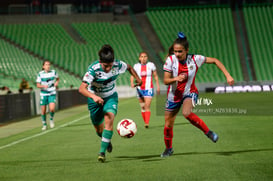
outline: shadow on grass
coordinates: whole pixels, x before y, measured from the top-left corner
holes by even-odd
[[[82,126],[91,125],[92,127],[92,124],[90,123],[84,123],[80,124],[71,124],[65,127],[78,127]]]
[[[180,122],[176,121],[178,122],[174,123],[174,125],[187,125],[192,123],[189,122]],[[160,128],[164,128],[165,124],[164,126],[164,122],[162,125],[152,126],[151,126],[147,129]]]
[[[43,164],[47,165],[49,163],[54,164],[52,165],[65,164],[62,162],[81,162],[84,164],[97,163],[97,160],[89,157],[87,158],[72,158],[56,159],[44,160],[20,160],[2,161],[0,162],[0,166],[7,166],[7,165],[11,166],[15,166],[31,164],[36,164],[40,166]],[[172,157],[180,156],[193,155],[212,155],[231,156],[237,154],[249,153],[254,152],[273,151],[273,148],[265,148],[263,149],[250,149],[233,151],[211,152],[190,152],[178,153],[174,153]],[[130,156],[118,156],[110,158],[105,161],[109,163],[112,162],[122,161],[135,160],[142,160],[143,162],[162,161],[166,159],[160,157],[160,154],[153,154],[155,155],[150,155]],[[114,160],[112,158],[118,158]]]
[[[229,151],[210,152],[190,152],[178,153],[174,153],[172,157],[175,156],[192,155],[209,155],[211,154],[225,156],[231,156],[237,154],[249,153],[254,152],[272,151],[273,151],[273,148],[265,148],[263,149],[249,149],[245,150]],[[164,159],[161,159],[160,154],[155,154],[157,155],[150,155],[132,156],[118,156],[114,158],[120,158],[126,160],[135,160],[152,161],[160,161]]]
[[[65,164],[62,162],[80,162],[85,163],[83,162],[89,163],[91,159],[89,158],[75,158],[67,159],[69,158],[66,158],[62,159],[51,159],[45,160],[47,159],[35,160],[19,160],[5,161],[1,161],[0,163],[0,167],[1,165],[8,166],[6,165],[12,166],[16,166],[25,165],[29,164],[30,165],[36,164],[40,166],[50,164],[56,165],[61,164]]]

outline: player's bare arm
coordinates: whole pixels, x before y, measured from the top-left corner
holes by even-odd
[[[234,84],[234,80],[233,78],[226,69],[225,67],[218,59],[210,57],[206,57],[206,63],[211,64],[215,64],[224,74],[226,76],[227,82],[229,85],[233,85]]]
[[[158,76],[156,71],[153,71],[153,75],[156,82],[157,88],[157,94],[161,93],[160,92],[160,88],[159,83]]]
[[[39,83],[36,84],[37,88],[48,88],[48,85],[43,85]]]
[[[134,88],[135,87],[134,82],[134,78],[131,74],[130,79],[131,87]]]
[[[172,73],[170,72],[165,71],[164,74],[164,84],[167,85],[171,84],[175,82],[182,82],[187,78],[186,75],[182,74],[181,74],[176,77],[172,77]]]
[[[132,76],[136,79],[136,84],[133,86],[137,87],[135,86],[140,86],[142,83],[142,81],[139,77],[136,72],[131,65],[127,64],[127,69]]]
[[[104,100],[100,97],[92,93],[87,90],[88,84],[84,82],[82,82],[79,88],[79,92],[83,95],[90,98],[94,100],[94,102],[98,103],[99,104],[103,104],[104,102]]]
[[[59,83],[59,78],[56,78],[56,82],[54,84],[55,87],[57,87]]]

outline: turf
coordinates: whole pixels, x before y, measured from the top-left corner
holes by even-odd
[[[217,115],[209,114],[204,114],[200,116],[210,128],[219,134],[220,138],[216,144],[212,142],[199,130],[193,126],[181,116],[177,117],[174,129],[174,135],[173,146],[175,151],[173,156],[162,159],[160,155],[164,149],[163,133],[164,123],[164,116],[158,112],[159,97],[155,98],[152,104],[152,112],[149,130],[145,129],[141,116],[137,98],[121,99],[119,105],[119,111],[115,121],[115,126],[121,118],[130,118],[136,121],[138,128],[137,134],[131,139],[120,138],[115,130],[112,141],[114,148],[112,153],[106,153],[106,163],[98,163],[97,158],[101,140],[96,135],[90,122],[86,106],[77,107],[56,113],[56,128],[41,133],[41,125],[0,139],[0,180],[56,180],[60,181],[65,180],[139,180],[218,180],[273,180],[273,122],[272,103],[273,94],[245,93],[243,94],[223,94],[219,95],[205,94],[199,96],[210,98],[215,102],[228,107],[232,106],[252,110],[257,107],[261,110],[269,110],[265,115],[260,113],[238,114],[221,114]],[[235,104],[229,105],[230,100],[240,100]],[[8,126],[0,127],[0,131],[8,128]],[[265,103],[261,105],[260,100],[265,98]],[[25,119],[24,123],[30,121]]]

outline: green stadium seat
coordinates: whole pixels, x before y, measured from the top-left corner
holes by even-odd
[[[243,11],[246,24],[247,32],[252,58],[253,63],[257,79],[257,80],[264,81],[273,80],[273,76],[272,71],[273,64],[271,60],[273,53],[272,49],[273,35],[272,31],[273,29],[273,5],[264,5],[262,6],[244,6]]]
[[[217,58],[222,61],[234,77],[236,81],[242,81],[243,79],[242,72],[240,64],[239,55],[236,42],[234,29],[232,20],[231,9],[229,8],[197,8],[193,7],[191,8],[183,8],[174,10],[170,9],[160,10],[149,10],[146,14],[162,44],[165,50],[160,56],[165,59],[169,48],[176,36],[177,32],[182,31],[186,34],[190,43],[190,53],[200,54],[211,57]],[[224,76],[218,74],[219,71],[216,66],[205,66],[209,71],[208,73],[203,67],[198,73],[204,76],[197,76],[196,81],[197,83],[218,82],[224,82],[226,81]]]
[[[76,23],[72,24],[76,31],[86,40],[87,44],[79,44],[72,39],[62,27],[60,24],[5,24],[0,26],[0,33],[20,45],[52,62],[63,68],[80,76],[83,75],[91,61],[98,59],[97,52],[103,44],[108,43],[112,45],[115,50],[116,58],[128,61],[127,63],[134,64],[137,60],[137,54],[142,50],[129,24],[113,24],[106,22],[102,23]],[[22,76],[21,72],[15,72],[19,69],[14,70],[8,67],[8,72],[5,73],[17,76]],[[22,55],[20,51],[17,57],[25,57],[27,54]],[[30,62],[34,62],[33,57],[29,57]],[[41,62],[36,59],[34,60],[40,63],[37,66],[41,67]],[[30,80],[34,77],[29,76]]]

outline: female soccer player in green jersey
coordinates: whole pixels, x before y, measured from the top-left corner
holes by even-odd
[[[41,89],[40,96],[41,114],[43,126],[42,129],[43,131],[47,129],[46,116],[46,106],[49,105],[50,121],[50,127],[54,129],[54,123],[53,119],[55,111],[56,95],[56,86],[57,88],[59,82],[59,78],[57,72],[54,70],[50,70],[50,62],[48,61],[44,61],[43,64],[42,71],[39,72],[36,81],[37,85],[38,86],[36,87]]]
[[[115,83],[118,76],[128,70],[131,75],[136,79],[136,86],[140,86],[142,82],[132,67],[124,62],[114,58],[114,52],[113,48],[109,45],[103,45],[98,53],[99,57],[99,60],[95,61],[88,67],[88,71],[84,75],[82,83],[79,88],[80,93],[88,98],[88,108],[90,112],[90,118],[98,136],[102,137],[101,138],[101,145],[99,154],[98,159],[101,162],[105,162],[105,151],[112,152],[112,147],[111,140],[113,133],[113,124],[116,113],[117,115],[118,101],[118,95],[116,91]]]

